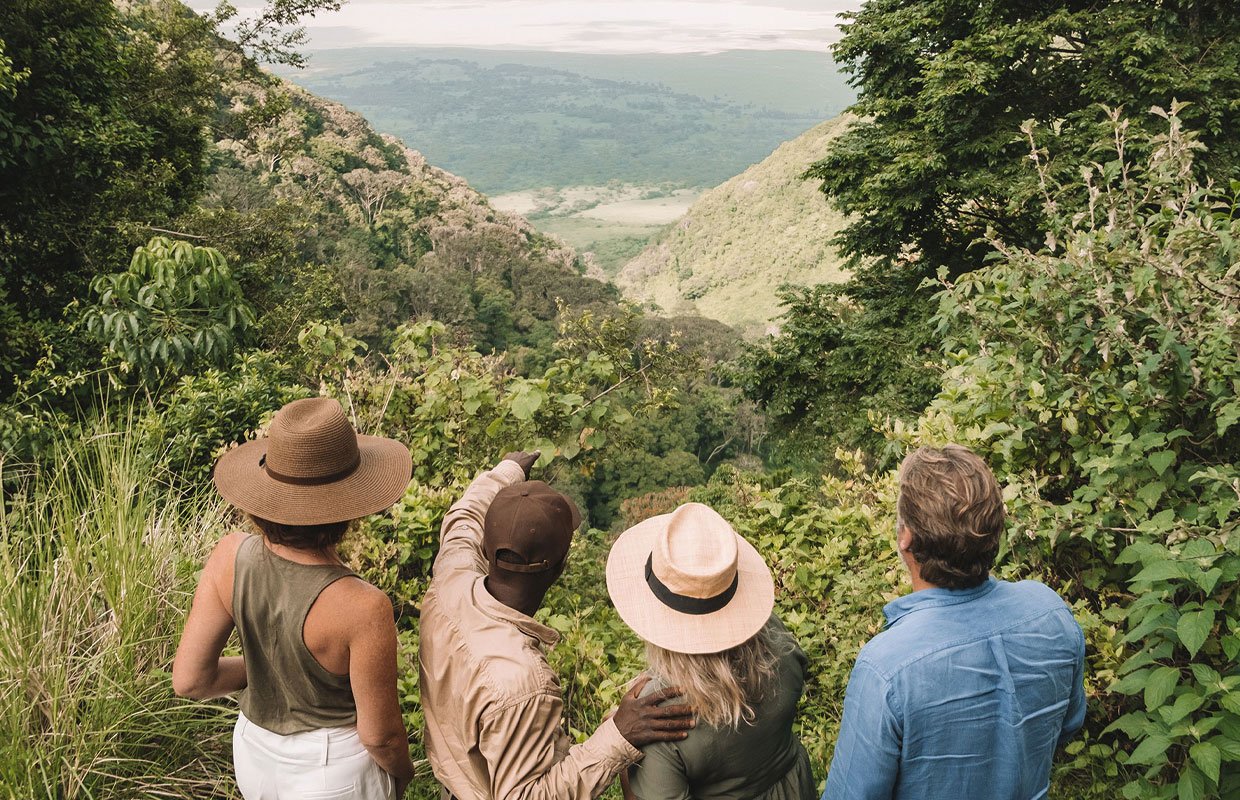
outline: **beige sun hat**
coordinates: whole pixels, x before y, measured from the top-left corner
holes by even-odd
[[[640,638],[666,650],[692,654],[722,652],[754,637],[768,621],[774,606],[774,581],[761,555],[714,510],[700,503],[687,503],[669,514],[652,517],[625,531],[610,549],[606,572],[608,592],[621,618]]]
[[[354,520],[388,508],[405,493],[411,478],[411,455],[403,443],[382,437],[357,435],[338,401],[330,398],[311,398],[290,402],[277,412],[266,438],[248,442],[219,457],[213,476],[218,492],[231,504],[252,515],[283,525],[318,525]]]

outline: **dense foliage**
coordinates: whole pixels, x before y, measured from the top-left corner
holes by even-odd
[[[201,185],[206,144],[201,132],[214,101],[209,80],[210,51],[203,48],[208,27],[178,4],[157,2],[122,12],[109,0],[16,0],[0,9],[0,285],[16,315],[5,332],[13,350],[0,359],[0,393],[11,389],[16,369],[29,368],[44,342],[57,338],[64,305],[83,291],[100,265],[123,254],[136,228],[185,210]]]
[[[1135,125],[1147,127],[1144,110],[1180,99],[1184,121],[1200,131],[1207,150],[1199,166],[1224,184],[1240,170],[1240,122],[1236,100],[1240,93],[1240,8],[1227,0],[1172,0],[1168,2],[1067,0],[1031,3],[1008,0],[872,0],[851,15],[834,53],[858,90],[857,121],[809,171],[838,208],[853,216],[838,242],[856,272],[841,292],[845,300],[821,338],[829,350],[807,383],[820,385],[834,417],[847,420],[842,440],[855,442],[855,428],[871,411],[908,416],[930,401],[937,381],[939,340],[931,325],[933,289],[921,285],[945,266],[952,278],[983,265],[994,251],[983,239],[990,229],[1014,245],[1033,247],[1041,241],[1046,226],[1036,176],[1026,169],[1028,150],[1017,130],[1027,118],[1039,122],[1038,136],[1056,135],[1057,151],[1049,170],[1070,187],[1060,206],[1083,209],[1088,198],[1070,184],[1107,126],[1099,104],[1126,108]],[[795,366],[795,347],[786,362],[777,355],[772,367]],[[835,341],[831,327],[845,327],[848,335]]]
[[[859,647],[882,626],[881,606],[906,589],[891,543],[895,476],[883,466],[910,445],[951,440],[970,444],[996,468],[1011,518],[996,574],[1042,579],[1068,599],[1087,634],[1088,724],[1057,762],[1052,795],[1080,800],[1240,797],[1240,400],[1240,182],[1232,182],[1224,121],[1235,93],[1220,66],[1235,41],[1221,39],[1203,55],[1202,102],[1139,115],[1098,111],[1008,129],[999,155],[951,168],[1023,203],[1031,231],[995,224],[982,247],[993,256],[961,270],[917,244],[880,255],[845,294],[819,289],[790,293],[785,332],[747,357],[748,389],[796,439],[768,437],[765,418],[732,386],[736,333],[706,319],[649,319],[618,303],[614,288],[587,277],[574,253],[493,209],[469,187],[350,113],[259,72],[243,52],[221,43],[194,78],[212,86],[211,132],[200,188],[181,182],[156,199],[168,231],[152,240],[130,205],[92,223],[115,238],[64,274],[20,274],[53,303],[33,312],[6,270],[0,312],[6,343],[33,324],[45,333],[29,353],[0,352],[11,385],[0,386],[0,636],[0,789],[19,797],[122,796],[227,797],[229,705],[174,700],[166,671],[204,550],[237,520],[211,494],[206,478],[218,453],[260,431],[280,404],[315,392],[340,399],[362,432],[396,436],[414,451],[415,476],[393,511],[360,522],[344,548],[354,566],[393,597],[401,639],[400,696],[416,749],[422,745],[416,662],[418,612],[444,513],[472,476],[511,449],[540,447],[539,475],[575,494],[593,525],[576,540],[569,568],[540,615],[566,639],[551,655],[563,682],[572,734],[588,735],[640,667],[641,647],[606,601],[602,568],[613,531],[689,499],[712,504],[761,550],[776,575],[779,611],[813,664],[798,724],[820,779],[828,764],[848,675]],[[1067,19],[1097,37],[1142,43],[1123,70],[1159,69],[1159,35],[1187,47],[1229,21],[1227,8],[1179,27],[1124,1],[1066,11],[1030,28],[1034,40]],[[961,15],[950,46],[912,37],[926,75],[947,75],[973,47],[1002,54],[1020,26],[985,3]],[[0,103],[35,97],[48,111],[80,105],[74,76],[109,69],[59,54],[39,79],[61,88],[47,97],[20,94],[32,75],[1,28]],[[96,12],[100,54],[208,24],[159,4]],[[877,52],[905,41],[871,44],[877,25],[910,35],[956,4],[869,4],[843,46]],[[919,77],[882,71],[879,59],[866,65],[869,95],[926,88]],[[128,180],[159,194],[141,167],[81,193],[89,210]],[[0,169],[38,167],[41,150],[22,141],[0,151]],[[54,246],[85,254],[88,240],[49,227]],[[123,66],[119,81],[145,75],[153,92],[167,73]],[[858,130],[883,131],[889,109],[880,103]],[[73,18],[43,18],[50,33],[77,31]],[[1085,76],[1103,47],[1069,59]],[[416,795],[439,796],[423,764]],[[15,130],[10,106],[0,104],[0,133]],[[932,267],[938,297],[915,287]],[[867,443],[864,450],[832,448],[838,440]]]
[[[1155,109],[1165,129],[1153,137],[1114,114],[1112,152],[1088,169],[1080,186],[1060,187],[1048,172],[1045,149],[1034,151],[1051,233],[1037,251],[993,239],[1002,260],[952,283],[943,293],[939,319],[958,332],[947,344],[952,361],[942,391],[919,424],[917,439],[964,441],[985,455],[1005,484],[1013,519],[1008,558],[1014,567],[1042,575],[1082,605],[1095,659],[1089,681],[1095,694],[1086,741],[1099,743],[1085,755],[1131,798],[1234,797],[1240,790],[1240,571],[1240,349],[1240,204],[1240,183],[1232,182],[1226,201],[1217,201],[1218,188],[1197,182],[1193,167],[1202,145],[1176,115]],[[1065,190],[1084,190],[1090,201],[1084,214],[1065,214],[1058,201]],[[1103,762],[1116,754],[1123,771]]]

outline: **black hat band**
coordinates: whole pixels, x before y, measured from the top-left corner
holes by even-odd
[[[337,482],[350,476],[357,470],[361,463],[361,455],[360,450],[351,464],[342,470],[328,475],[307,477],[285,475],[274,470],[266,463],[266,453],[260,459],[259,464],[271,479],[285,484],[303,486],[318,486]]]
[[[653,572],[653,554],[650,555],[645,566],[645,576],[647,584],[657,599],[672,610],[691,615],[703,615],[716,612],[724,608],[735,595],[739,584],[739,569],[730,586],[721,593],[712,597],[704,598],[697,598],[679,594],[667,587]]]

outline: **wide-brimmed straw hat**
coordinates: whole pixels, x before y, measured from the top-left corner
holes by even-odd
[[[612,546],[606,569],[607,589],[621,618],[644,640],[666,650],[692,654],[720,652],[736,646],[755,636],[767,622],[774,607],[774,578],[759,553],[714,510],[699,503],[687,503],[669,514],[652,517],[625,531]]]
[[[267,437],[246,443],[218,458],[213,479],[220,494],[235,507],[260,518],[287,525],[318,525],[357,519],[387,508],[403,495],[411,479],[411,456],[404,444],[391,439],[356,434],[338,401],[328,398],[311,398],[290,402],[276,413]]]

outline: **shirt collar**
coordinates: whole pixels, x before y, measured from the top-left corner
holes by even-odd
[[[885,628],[889,628],[902,618],[912,612],[924,608],[949,606],[969,602],[989,594],[997,587],[998,581],[992,575],[988,580],[978,586],[967,589],[932,588],[914,592],[899,598],[887,604],[883,611],[887,621]]]
[[[536,639],[546,647],[551,647],[558,643],[560,636],[558,632],[526,615],[501,603],[491,595],[485,586],[485,576],[481,576],[474,582],[473,593],[475,605],[484,614],[494,620],[513,625],[523,633]]]

